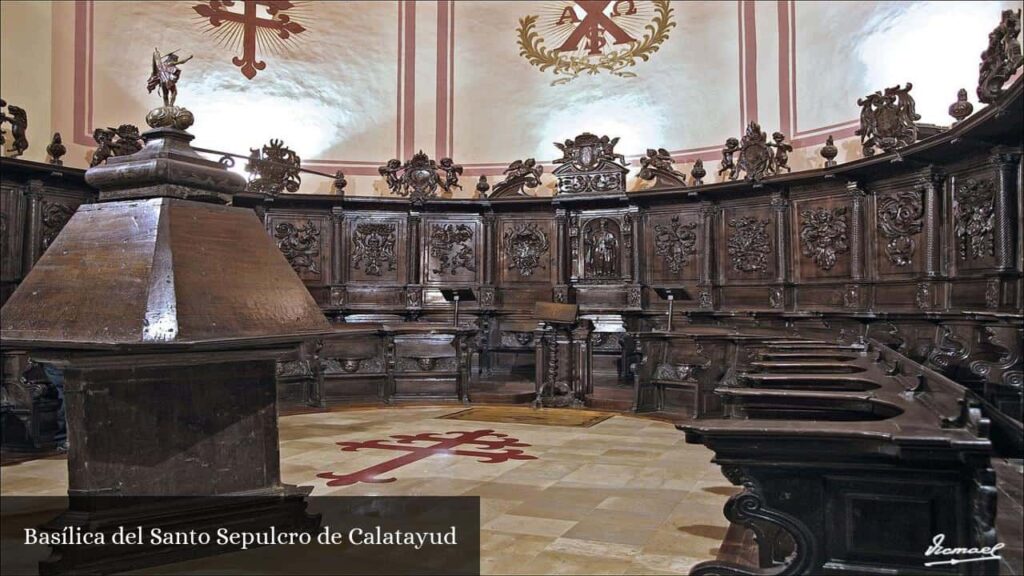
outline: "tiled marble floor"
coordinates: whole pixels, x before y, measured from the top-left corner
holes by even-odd
[[[379,408],[295,415],[281,417],[281,459],[284,482],[315,486],[313,495],[475,495],[481,497],[481,569],[484,574],[686,574],[696,562],[713,558],[728,526],[721,509],[729,495],[737,491],[723,478],[705,447],[684,444],[683,435],[666,422],[618,415],[588,428],[436,419],[464,407]],[[470,457],[432,456],[393,471],[397,482],[330,487],[315,475],[322,472],[350,473],[395,457],[400,453],[382,450],[341,451],[335,442],[384,439],[393,434],[437,433],[492,429],[531,445],[523,450],[538,459],[483,464]],[[0,489],[3,494],[63,494],[66,489],[66,464],[61,458],[28,461],[4,467]]]

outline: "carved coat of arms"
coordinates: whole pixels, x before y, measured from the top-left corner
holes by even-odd
[[[527,223],[525,224],[518,224],[506,229],[503,238],[505,254],[508,259],[508,269],[516,269],[521,276],[528,277],[539,267],[543,268],[542,256],[548,252],[549,242],[547,235],[535,224]]]
[[[639,62],[649,60],[669,36],[670,30],[676,25],[669,0],[644,1],[640,0],[582,0],[551,2],[538,15],[527,15],[520,19],[517,33],[521,56],[542,71],[550,71],[557,77],[551,85],[568,83],[581,75],[594,75],[604,72],[624,78],[637,76],[630,69]]]
[[[562,152],[562,157],[552,161],[558,165],[552,172],[557,179],[557,194],[625,192],[626,161],[623,155],[613,151],[620,138],[599,137],[586,131],[574,139],[566,139],[563,144],[555,141],[554,145]]]

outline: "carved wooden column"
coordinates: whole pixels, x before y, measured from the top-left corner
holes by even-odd
[[[29,180],[26,196],[28,203],[28,215],[25,238],[24,255],[22,269],[27,271],[32,268],[41,255],[40,243],[38,239],[40,238],[41,221],[42,181],[38,180]]]
[[[413,284],[421,284],[422,280],[420,276],[420,262],[421,224],[422,218],[418,212],[410,212],[408,218],[408,228],[409,232],[408,237],[408,283]]]
[[[716,225],[716,218],[720,210],[718,206],[709,202],[704,202],[700,208],[700,214],[702,218],[702,237],[703,251],[700,271],[698,305],[701,309],[714,309],[713,289],[715,281],[714,276],[714,256],[716,251],[714,247],[714,229]]]
[[[421,250],[421,225],[422,219],[419,212],[411,211],[408,216],[407,267],[406,309],[417,311],[422,308]]]
[[[851,200],[850,231],[851,278],[855,283],[864,279],[864,239],[862,233],[864,229],[864,221],[863,204],[866,193],[856,181],[848,181],[846,187]]]
[[[1014,270],[1016,260],[1015,256],[1016,242],[1014,226],[1015,219],[1022,216],[1014,213],[1017,181],[1016,177],[1020,156],[1019,151],[1002,147],[992,149],[990,160],[996,169],[998,174],[999,187],[995,200],[995,219],[994,238],[996,262],[996,269],[1000,272]]]
[[[788,262],[787,258],[788,250],[788,240],[787,236],[788,226],[787,214],[789,206],[788,198],[780,192],[772,194],[771,203],[774,213],[774,225],[776,233],[776,264],[777,272],[775,281],[780,284],[784,284],[787,280],[788,276]]]
[[[495,236],[495,226],[496,218],[494,212],[486,212],[482,215],[484,230],[483,236],[484,244],[483,272],[482,283],[492,285],[495,283],[495,276],[494,263],[497,259]]]
[[[593,394],[592,367],[592,358],[593,352],[591,344],[591,338],[594,326],[590,320],[580,320],[571,331],[571,354],[573,358],[572,374],[570,382],[575,383],[576,388],[574,392],[575,399],[574,405],[584,406],[587,395]]]
[[[940,232],[942,224],[941,203],[942,186],[944,175],[930,167],[920,176],[919,185],[923,188],[924,197],[925,275],[931,279],[942,275],[941,243]]]
[[[347,260],[348,256],[348,243],[343,231],[344,221],[343,214],[344,210],[340,205],[331,208],[331,215],[333,230],[334,246],[332,252],[332,272],[330,276],[333,284],[330,291],[330,303],[332,307],[344,307],[346,298],[346,291],[345,286],[348,280]]]
[[[555,212],[556,242],[556,273],[555,286],[553,292],[553,302],[568,303],[568,286],[569,268],[572,264],[567,256],[569,252],[567,229],[568,221],[567,211],[563,208],[557,208]]]

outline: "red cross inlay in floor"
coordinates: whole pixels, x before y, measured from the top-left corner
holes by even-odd
[[[393,443],[386,440],[374,440],[359,442],[337,442],[342,451],[351,452],[367,449],[402,451],[407,453],[392,459],[349,474],[338,474],[328,472],[317,474],[318,478],[328,479],[327,486],[348,486],[359,482],[372,483],[386,483],[396,481],[395,477],[380,477],[385,473],[434,455],[451,455],[475,457],[482,463],[500,463],[512,460],[532,460],[537,458],[520,450],[531,445],[490,429],[482,429],[468,432],[426,433],[411,435],[392,435]],[[477,449],[457,449],[460,445]],[[427,442],[433,443],[429,445],[422,445]]]

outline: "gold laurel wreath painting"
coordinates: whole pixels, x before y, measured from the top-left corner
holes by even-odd
[[[564,40],[587,16],[567,21],[567,10],[573,10],[573,2],[560,2],[548,10],[544,20],[540,20],[541,15],[527,15],[520,19],[517,30],[520,55],[542,71],[551,70],[558,78],[551,82],[552,86],[569,83],[583,74],[594,75],[604,72],[623,78],[637,77],[636,73],[628,70],[639,62],[649,60],[667,38],[671,29],[676,26],[669,0],[654,0],[650,2],[616,2],[610,5],[614,7],[609,17],[624,30],[637,33],[630,35],[635,39],[626,47],[596,54],[580,50],[562,52],[548,47],[546,43]],[[620,5],[627,5],[628,9],[619,14]],[[642,29],[642,37],[636,38]]]

